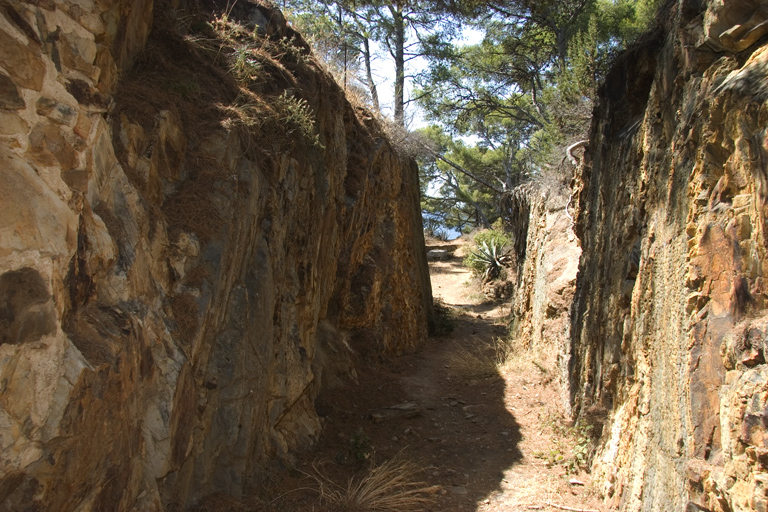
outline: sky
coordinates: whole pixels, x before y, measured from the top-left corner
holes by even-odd
[[[394,62],[382,45],[377,44],[377,56],[372,63],[374,78],[376,83],[382,112],[389,117],[393,116],[394,81],[395,75]],[[406,119],[409,129],[414,130],[429,125],[416,105],[413,103],[406,106]],[[483,39],[483,32],[471,28],[464,28],[458,43],[466,45],[478,44]],[[415,75],[427,68],[426,58],[418,57],[406,63],[406,75]],[[406,100],[411,97],[412,89],[412,82],[406,79]]]

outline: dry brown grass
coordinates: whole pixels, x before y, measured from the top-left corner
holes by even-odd
[[[498,372],[503,375],[508,372],[517,371],[540,373],[545,382],[551,382],[555,377],[554,371],[553,373],[555,356],[551,347],[531,346],[526,340],[507,338],[500,338],[494,342]]]
[[[320,499],[330,505],[346,511],[365,512],[369,511],[392,512],[420,510],[434,501],[434,496],[440,490],[439,486],[431,486],[420,480],[418,476],[422,469],[412,462],[398,456],[380,465],[371,468],[366,475],[359,479],[351,478],[345,486],[337,484],[324,474],[321,467],[313,466],[314,472],[308,475],[315,481]]]
[[[495,358],[488,345],[474,346],[468,349],[456,343],[456,348],[450,354],[448,360],[448,364],[451,370],[455,375],[468,379],[474,379],[489,378],[498,376],[498,372]]]
[[[543,354],[513,339],[502,337],[496,337],[490,345],[484,343],[469,348],[456,344],[456,348],[449,356],[448,364],[452,372],[458,376],[468,379],[476,379],[496,377],[512,370],[527,370],[538,371],[546,376],[550,375],[550,371],[545,363],[546,359]]]

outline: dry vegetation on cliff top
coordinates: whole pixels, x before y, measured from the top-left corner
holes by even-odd
[[[214,157],[201,151],[201,141],[222,128],[237,134],[247,156],[255,161],[269,162],[277,153],[277,149],[287,144],[321,148],[315,113],[309,101],[300,94],[314,94],[312,77],[322,68],[301,36],[283,23],[280,11],[270,11],[281,20],[271,20],[268,27],[248,27],[222,13],[212,17],[204,11],[157,9],[155,27],[145,48],[135,59],[132,68],[118,85],[112,118],[122,129],[114,129],[113,142],[118,157],[133,185],[145,195],[151,197],[152,179],[136,162],[144,158],[151,159],[154,148],[129,148],[125,132],[126,121],[139,126],[147,136],[155,136],[160,128],[158,119],[164,116],[178,121],[188,142],[184,152],[164,144],[163,149],[181,172],[178,189],[163,203],[162,212],[170,225],[194,232],[201,240],[206,240],[216,232],[222,221],[210,201],[209,194],[217,180],[228,179],[229,173],[225,156]]]
[[[455,328],[451,333],[430,339],[421,350],[392,361],[372,364],[359,374],[359,383],[321,394],[316,405],[324,420],[324,432],[315,452],[307,454],[282,476],[265,484],[255,495],[234,505],[217,497],[200,506],[197,511],[332,511],[399,510],[499,512],[503,511],[608,510],[590,490],[590,476],[583,469],[592,438],[589,428],[569,425],[559,413],[557,383],[544,355],[524,351],[505,339],[505,304],[480,300],[470,284],[471,272],[462,265],[460,256],[431,264],[433,291],[450,313]],[[405,486],[381,485],[379,491],[412,492],[415,499],[390,507],[354,503],[350,497],[372,474],[374,478],[393,468],[407,468],[406,474],[395,472],[394,482]],[[461,242],[441,243],[441,247],[462,246]]]

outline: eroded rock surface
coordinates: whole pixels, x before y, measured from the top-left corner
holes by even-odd
[[[570,311],[574,293],[579,260],[581,251],[573,229],[573,206],[564,192],[564,187],[547,187],[533,184],[519,186],[508,198],[506,206],[514,223],[515,255],[518,265],[511,315],[512,320],[510,334],[517,342],[541,356],[548,367],[558,367],[558,376],[563,394],[561,406],[566,413],[570,413],[569,381],[568,376],[571,346],[570,339]]]
[[[272,464],[313,443],[322,428],[312,402],[322,386],[355,377],[355,362],[409,350],[425,335],[431,300],[421,225],[415,164],[394,152],[374,120],[349,105],[339,87],[307,55],[273,64],[257,82],[263,103],[261,131],[243,127],[241,95],[228,69],[179,33],[184,3],[112,0],[84,1],[3,2],[0,12],[0,442],[0,510],[179,510],[212,491],[239,495],[260,480]],[[283,125],[271,108],[286,88],[307,102],[315,123],[317,141]],[[242,18],[275,44],[290,35],[301,49],[303,43],[276,11],[241,1]]]
[[[662,16],[665,25],[627,53],[614,66],[603,86],[581,179],[576,229],[583,249],[572,318],[571,401],[581,415],[602,411],[610,413],[594,466],[603,479],[606,499],[623,510],[706,510],[729,511],[766,510],[766,484],[768,425],[765,349],[765,319],[766,210],[768,105],[764,87],[767,79],[766,2],[674,2]]]

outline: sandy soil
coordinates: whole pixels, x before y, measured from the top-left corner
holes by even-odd
[[[579,510],[608,511],[591,491],[589,474],[573,469],[573,449],[580,435],[559,416],[558,391],[551,370],[538,366],[524,354],[512,354],[506,365],[494,366],[500,339],[506,339],[507,305],[484,301],[469,272],[461,265],[462,242],[432,245],[455,250],[451,259],[430,263],[433,294],[449,307],[456,328],[450,334],[429,339],[417,353],[405,355],[392,361],[371,362],[365,372],[360,372],[359,383],[320,397],[318,407],[323,416],[324,432],[316,451],[303,457],[282,479],[267,483],[246,501],[226,502],[220,497],[197,510],[288,510],[325,511],[338,510],[317,497],[317,481],[306,475],[319,473],[342,486],[366,474],[371,466],[396,457],[413,461],[422,469],[417,477],[432,489],[432,503],[419,508],[428,511],[473,511],[482,512]]]

